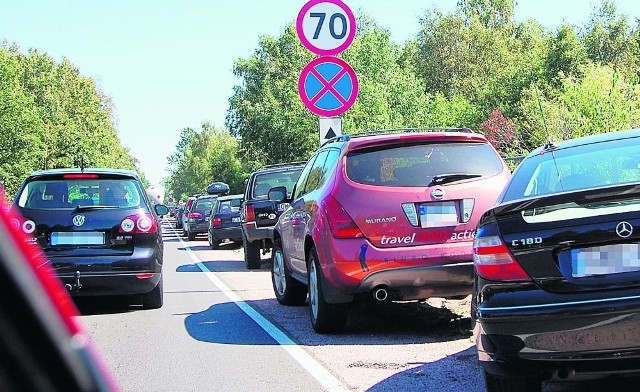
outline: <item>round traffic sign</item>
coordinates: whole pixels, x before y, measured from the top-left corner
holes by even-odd
[[[327,117],[338,116],[354,105],[359,89],[357,77],[352,67],[341,58],[325,56],[311,61],[302,71],[298,83],[298,90],[302,101],[311,112],[317,115]]]
[[[296,23],[296,27],[299,38],[302,43],[307,49],[316,54],[323,55],[336,55],[344,50],[353,42],[356,32],[356,22],[354,14],[346,4],[339,0],[311,0],[303,6],[298,15]]]

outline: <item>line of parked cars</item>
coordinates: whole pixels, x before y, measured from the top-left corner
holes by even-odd
[[[503,159],[484,137],[467,129],[445,129],[434,132],[395,132],[337,137],[322,145],[304,165],[293,189],[277,185],[268,190],[266,199],[282,211],[273,228],[271,275],[275,296],[280,304],[297,306],[308,303],[312,328],[319,333],[337,333],[345,327],[349,308],[359,296],[379,301],[420,300],[432,297],[459,298],[471,294],[474,333],[488,391],[539,391],[543,381],[587,380],[596,377],[640,374],[640,271],[640,130],[608,133],[543,146],[527,155],[512,176]],[[245,211],[245,222],[255,219],[256,211]]]

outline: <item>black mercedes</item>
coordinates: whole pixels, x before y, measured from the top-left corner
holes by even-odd
[[[14,227],[31,235],[33,243],[41,247],[47,259],[72,296],[130,295],[142,298],[144,308],[160,308],[163,304],[162,274],[163,254],[163,241],[158,216],[168,214],[167,206],[151,204],[137,174],[133,171],[113,169],[53,169],[34,172],[25,179],[14,200],[12,208],[19,212],[23,219],[14,222]]]
[[[549,143],[529,154],[517,168],[495,207],[484,214],[479,224],[474,246],[475,284],[472,302],[472,316],[479,359],[483,366],[487,391],[539,391],[543,381],[578,381],[599,377],[638,374],[640,370],[640,129],[608,133],[565,141],[557,144]]]

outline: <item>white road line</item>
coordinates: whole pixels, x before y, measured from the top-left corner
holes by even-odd
[[[282,331],[275,326],[238,296],[235,292],[228,287],[211,271],[199,260],[197,256],[176,232],[174,228],[170,227],[181,243],[185,248],[189,256],[210,281],[268,334],[286,351],[310,374],[325,388],[329,391],[334,392],[342,392],[351,391],[340,380],[333,375],[321,364],[317,361],[293,341]]]

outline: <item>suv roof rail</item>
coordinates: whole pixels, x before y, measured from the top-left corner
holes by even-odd
[[[352,138],[359,137],[399,133],[410,133],[433,132],[452,132],[475,133],[473,130],[467,127],[427,127],[423,128],[397,128],[377,130],[367,130],[358,133],[347,135],[339,135],[326,141],[321,145],[323,146],[330,143],[337,142],[348,141]]]
[[[295,162],[290,162],[274,164],[267,165],[263,166],[259,169],[258,170],[270,168],[274,168],[281,167],[290,166],[303,165],[307,162],[305,161],[293,161]]]
[[[353,136],[363,136],[383,134],[388,134],[410,132],[416,133],[427,132],[453,132],[474,133],[474,131],[467,127],[425,127],[423,128],[395,128],[379,130],[367,130],[363,132],[352,135]]]

